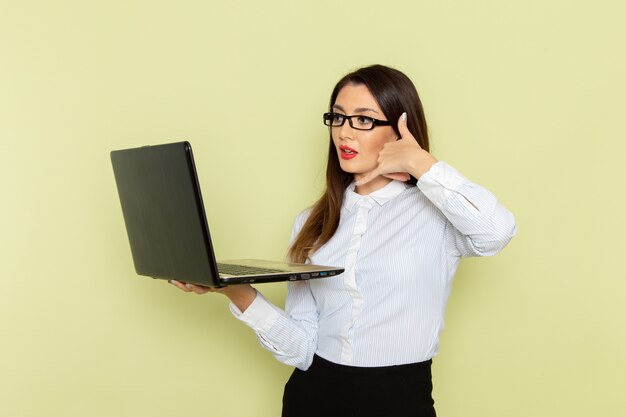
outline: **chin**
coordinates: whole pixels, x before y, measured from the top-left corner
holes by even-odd
[[[340,167],[342,170],[343,171],[350,174],[357,175],[361,173],[360,170],[357,169],[349,164],[344,163],[344,161],[340,161]]]
[[[363,167],[363,161],[346,160],[342,159],[339,153],[338,158],[340,167],[344,172],[355,175],[364,175],[370,172],[376,168],[377,163],[372,166],[368,167]]]

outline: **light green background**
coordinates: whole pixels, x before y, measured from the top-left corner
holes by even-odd
[[[626,413],[626,309],[624,164],[626,160],[625,6],[623,1],[576,2],[561,0],[490,1],[212,1],[2,1],[0,8],[0,248],[2,285],[0,293],[0,415],[9,417],[278,416],[283,385],[291,371],[259,346],[252,332],[230,316],[224,297],[186,295],[167,284],[134,275],[108,154],[113,149],[182,140],[193,142],[205,198],[223,202],[207,208],[219,257],[245,256],[283,258],[293,217],[317,197],[322,187],[327,135],[321,120],[332,86],[345,72],[363,65],[381,63],[399,68],[413,79],[422,97],[432,136],[432,152],[490,190],[517,216],[519,234],[497,258],[464,260],[456,279],[434,372],[436,406],[440,417],[618,417]],[[283,305],[285,284],[270,284],[261,289],[275,303]]]

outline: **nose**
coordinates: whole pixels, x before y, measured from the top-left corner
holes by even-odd
[[[349,122],[349,120],[346,120],[343,125],[335,128],[336,129],[338,130],[338,138],[344,140],[353,140],[354,138],[355,131],[352,127]]]

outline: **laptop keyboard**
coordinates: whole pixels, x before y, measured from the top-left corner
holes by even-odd
[[[240,265],[226,264],[219,263],[217,264],[219,272],[225,274],[238,276],[253,275],[267,274],[282,273],[286,271],[277,269],[255,267]]]

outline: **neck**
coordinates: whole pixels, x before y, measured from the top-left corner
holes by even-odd
[[[355,190],[357,194],[363,195],[367,195],[378,190],[382,188],[388,184],[393,180],[383,176],[379,176],[363,185],[356,186]],[[359,179],[360,176],[357,173],[354,177],[355,181]]]

